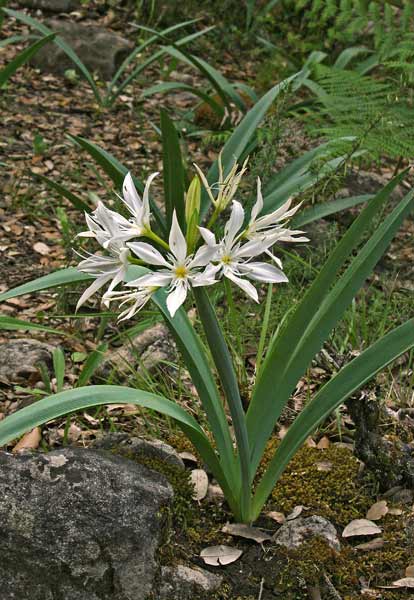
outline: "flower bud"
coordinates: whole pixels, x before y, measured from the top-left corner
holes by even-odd
[[[187,191],[185,203],[185,215],[187,227],[186,239],[189,251],[192,252],[196,245],[198,237],[198,230],[200,209],[201,187],[199,178],[195,175]]]

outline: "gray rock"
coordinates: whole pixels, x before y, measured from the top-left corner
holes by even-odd
[[[304,542],[316,537],[323,538],[333,550],[340,551],[340,544],[335,527],[326,519],[320,516],[313,516],[298,518],[285,522],[273,536],[273,540],[279,545],[283,546],[289,550],[294,550],[301,546]]]
[[[93,72],[97,72],[103,79],[108,80],[113,76],[120,65],[133,48],[133,44],[121,36],[98,27],[94,27],[64,20],[51,19],[46,21],[46,25],[51,29],[59,33],[64,40],[68,43],[88,69]],[[69,69],[74,69],[75,65],[66,54],[55,43],[51,42],[42,48],[31,60],[32,65],[44,71],[62,75]]]
[[[39,9],[46,12],[57,13],[66,13],[77,10],[82,6],[80,0],[18,0],[18,4],[21,6],[35,9]]]
[[[40,373],[38,369],[39,362],[42,362],[51,368],[52,360],[52,353],[55,347],[33,339],[24,339],[18,338],[2,344],[0,344],[0,382],[5,384],[18,383],[34,383],[40,379]]]
[[[24,454],[16,456],[0,452],[0,562],[0,600],[144,600],[151,591],[156,568],[154,555],[158,545],[161,530],[160,511],[172,499],[172,488],[161,475],[131,461],[93,450],[66,449],[46,454]]]
[[[124,433],[111,433],[94,442],[94,448],[113,451],[114,449],[121,454],[123,453],[129,458],[144,456],[160,460],[184,470],[185,466],[183,461],[173,447],[163,441],[155,439],[150,440],[136,437],[130,437]]]
[[[175,346],[166,326],[160,323],[142,332],[133,338],[129,340],[121,347],[109,352],[107,356],[95,374],[94,379],[106,379],[112,372],[116,372],[121,379],[131,377],[131,370],[136,370],[143,374],[152,372],[162,363],[173,361],[176,357],[176,351]]]
[[[176,567],[162,567],[161,572],[161,583],[158,598],[158,600],[192,600],[195,594],[210,594],[215,592],[220,586],[222,582],[222,577],[199,568],[195,569],[180,565]]]

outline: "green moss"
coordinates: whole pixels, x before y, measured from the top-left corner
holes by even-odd
[[[324,450],[320,450],[315,448],[303,447],[295,456],[276,485],[271,497],[270,503],[278,510],[288,513],[297,505],[302,505],[309,508],[308,514],[319,514],[329,519],[336,525],[345,526],[350,520],[361,517],[373,502],[368,493],[368,481],[363,481],[359,474],[360,464],[349,449],[336,446],[332,446]],[[272,442],[268,447],[263,464],[263,469],[272,456],[278,443]]]

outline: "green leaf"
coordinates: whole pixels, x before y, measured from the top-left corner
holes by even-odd
[[[210,96],[206,93],[197,89],[193,86],[179,82],[163,82],[146,89],[142,94],[142,98],[148,97],[155,94],[169,92],[173,90],[182,90],[197,96],[210,106],[215,113],[222,119],[224,112],[223,106],[219,104]]]
[[[288,87],[297,75],[296,74],[283,81],[272,88],[250,109],[227,141],[222,152],[222,158],[224,175],[227,175],[236,159],[238,161],[248,146],[257,128],[263,119],[266,113],[279,94]],[[218,181],[219,176],[218,169],[218,161],[215,162],[208,172],[207,179],[210,185]],[[207,193],[203,188],[202,193],[201,220],[205,217],[209,207],[210,201]]]
[[[32,178],[39,179],[45,183],[49,187],[68,200],[75,208],[79,210],[87,213],[91,212],[91,209],[87,203],[85,202],[78,196],[73,193],[65,187],[58,183],[43,175],[31,172]]]
[[[300,228],[310,223],[325,217],[364,203],[373,198],[372,193],[359,196],[342,198],[336,200],[315,205],[308,208],[298,214],[291,220],[291,228]]]
[[[252,451],[252,461],[255,469],[259,463],[263,450],[276,422],[298,381],[305,371],[314,356],[318,352],[347,307],[384,252],[401,223],[412,207],[412,192],[401,202],[374,233],[342,276],[338,278],[341,269],[384,204],[396,186],[406,175],[407,170],[389,183],[367,206],[355,221],[331,254],[323,268],[291,317],[287,325],[270,345],[261,371],[258,375],[246,419]]]
[[[227,473],[233,474],[233,485],[236,477],[232,442],[228,429],[225,412],[203,347],[183,308],[179,309],[174,318],[171,318],[166,305],[166,294],[164,290],[159,290],[152,298],[158,307],[172,333],[177,344],[183,356],[187,367],[206,413],[214,435],[223,465]],[[4,293],[0,295],[0,302],[14,297],[47,289],[62,285],[66,285],[91,280],[89,275],[79,272],[74,266],[42,277]],[[125,281],[130,281],[147,272],[145,268],[130,264]]]
[[[53,350],[52,356],[53,362],[53,368],[56,379],[56,384],[58,392],[62,391],[64,382],[65,368],[65,356],[63,351],[59,346]]]
[[[37,41],[27,48],[21,52],[10,62],[0,71],[0,89],[14,73],[46,44],[54,40],[55,34],[51,33],[51,34],[44,37]]]
[[[133,404],[159,412],[175,420],[200,453],[204,460],[209,466],[222,487],[230,504],[236,506],[231,489],[227,483],[226,478],[208,439],[194,418],[178,405],[164,397],[140,390],[119,386],[104,385],[106,386],[88,386],[65,391],[45,398],[16,412],[0,422],[0,446],[4,445],[31,429],[64,415],[95,406],[114,404]]]
[[[90,280],[90,276],[77,270],[75,267],[69,267],[41,277],[0,294],[0,302],[23,295],[28,294],[62,285],[73,283]]]
[[[177,218],[184,235],[186,229],[184,200],[185,196],[184,177],[184,172],[179,137],[173,121],[170,118],[165,110],[161,108],[161,126],[163,149],[163,166],[164,188],[164,199],[166,210],[167,231],[171,226],[173,211],[175,210],[177,214]]]
[[[55,32],[43,24],[22,12],[4,8],[3,10],[6,14],[47,35],[55,34],[54,43],[62,49],[75,65],[89,84],[98,103],[101,104],[102,100],[97,87],[91,74],[75,52],[64,40],[64,39]]]
[[[67,137],[76,144],[88,152],[88,153],[109,177],[117,188],[122,188],[123,181],[128,171],[128,169],[123,165],[111,154],[94,143],[78,136],[67,134]],[[165,221],[156,204],[150,199],[151,209],[161,230],[165,233]],[[134,183],[138,191],[142,193],[144,189],[144,185],[140,180],[133,176]]]
[[[17,319],[12,317],[0,315],[0,330],[35,330],[42,331],[54,334],[63,335],[68,335],[68,334],[50,327]]]
[[[363,55],[370,54],[373,52],[369,48],[363,47],[349,47],[342,51],[336,60],[333,66],[338,69],[345,69],[354,58]]]
[[[75,387],[80,387],[84,386],[88,384],[90,379],[102,363],[104,359],[108,348],[108,343],[104,342],[97,347],[94,351],[89,354],[85,362],[81,371],[77,382]]]
[[[338,407],[348,398],[365,384],[381,370],[401,355],[414,347],[414,318],[393,330],[371,346],[354,359],[328,382],[322,388],[304,408],[287,431],[256,490],[253,502],[254,508],[253,518],[257,518],[263,506],[286,466],[297,451],[310,434]]]

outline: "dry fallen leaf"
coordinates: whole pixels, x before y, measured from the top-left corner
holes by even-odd
[[[414,577],[406,577],[393,582],[391,585],[387,586],[378,586],[379,588],[386,589],[404,588],[408,588],[413,589],[414,587]]]
[[[366,551],[375,550],[382,548],[384,545],[384,539],[380,537],[378,537],[368,542],[360,544],[354,547],[356,548],[354,549]]]
[[[398,508],[391,508],[388,510],[388,514],[396,516],[399,516],[403,514],[403,510]]]
[[[330,445],[330,441],[328,437],[326,436],[325,436],[321,438],[322,439],[318,442],[317,447],[319,449],[327,449]]]
[[[307,510],[307,507],[306,507],[302,505],[297,505],[299,506],[295,506],[291,513],[286,517],[286,521],[287,519],[288,521],[296,519],[303,511],[303,510]]]
[[[245,524],[237,523],[233,524],[227,523],[222,529],[221,531],[228,534],[252,540],[258,543],[262,543],[272,539],[272,537],[259,528],[249,526]]]
[[[369,535],[376,535],[381,533],[381,529],[373,522],[369,520],[365,519],[357,519],[350,522],[345,528],[342,534],[342,537],[349,537]]]
[[[316,465],[318,471],[331,471],[333,466],[333,463],[329,461],[319,461],[321,462],[317,462]]]
[[[51,248],[42,242],[38,242],[33,245],[33,250],[42,255],[43,256],[49,255]]]
[[[405,573],[405,577],[413,578],[414,576],[414,565],[410,565],[406,568]]]
[[[375,521],[380,519],[387,514],[389,510],[387,504],[386,500],[381,500],[372,505],[368,511],[367,510],[366,518],[369,520]]]
[[[41,439],[41,431],[40,427],[35,427],[34,429],[24,435],[20,440],[14,447],[12,450],[13,453],[17,453],[26,450],[37,449],[40,443]]]
[[[206,548],[201,551],[200,556],[206,564],[213,566],[221,566],[229,564],[235,562],[242,555],[242,551],[236,548],[231,547],[222,545],[218,545],[220,546],[215,546]]]
[[[194,491],[193,498],[198,501],[204,499],[207,493],[209,482],[207,474],[203,469],[195,469],[191,471],[190,478],[194,486]]]
[[[179,457],[184,461],[185,461],[197,464],[198,461],[195,455],[187,451],[185,451],[179,453]]]
[[[285,522],[286,518],[284,514],[280,512],[275,511],[271,511],[267,513],[266,512],[266,516],[272,519],[277,522],[277,523],[282,524]]]

